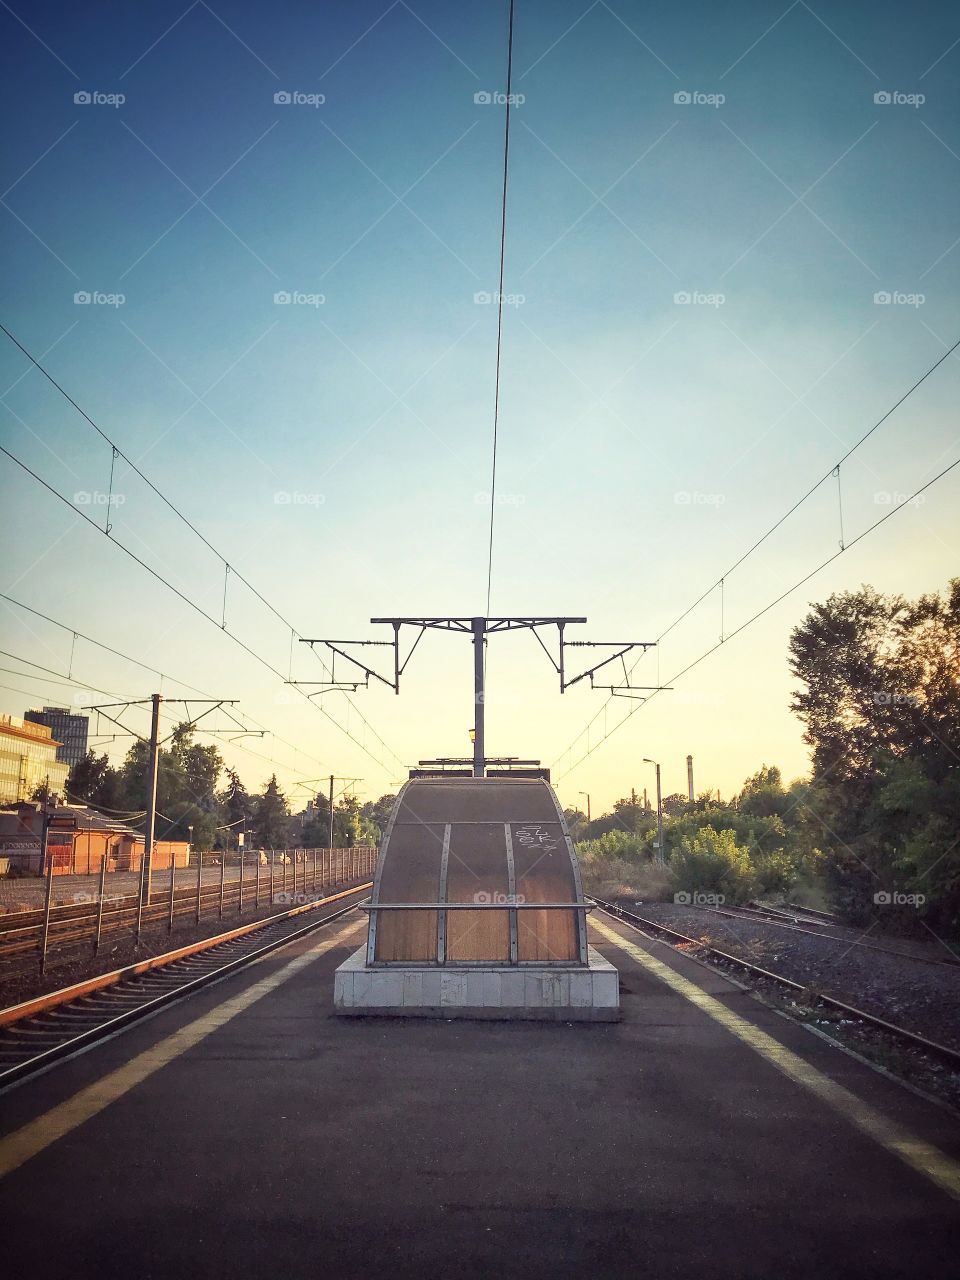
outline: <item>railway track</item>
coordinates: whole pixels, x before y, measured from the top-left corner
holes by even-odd
[[[960,966],[960,958],[922,954],[912,949],[881,944],[862,938],[851,938],[848,933],[828,932],[830,928],[845,929],[840,923],[826,916],[808,917],[801,913],[789,913],[775,908],[748,906],[730,906],[716,907],[690,903],[696,909],[731,918],[751,920],[787,930],[888,955],[921,963],[945,966],[955,968]]]
[[[93,892],[87,901],[51,906],[49,924],[45,923],[45,909],[31,909],[0,915],[0,965],[32,962],[42,951],[46,954],[86,947],[96,952],[106,943],[127,937],[140,929],[166,924],[171,932],[176,921],[190,915],[198,925],[204,919],[273,905],[278,895],[299,898],[340,888],[354,879],[363,879],[367,866],[324,869],[304,863],[294,867],[290,885],[285,868],[283,875],[248,875],[226,878],[214,877],[197,883],[155,889],[151,900],[140,909],[138,892],[104,895],[102,904]],[[46,948],[43,943],[46,928]]]
[[[0,1011],[0,1092],[40,1072],[60,1060],[156,1012],[164,1006],[187,997],[256,960],[352,912],[372,884],[364,883],[322,899],[230,930],[225,933]],[[301,924],[301,915],[321,911],[323,917]]]
[[[659,922],[642,917],[614,903],[594,898],[597,908],[641,932],[651,933],[678,947],[694,946],[712,957],[739,968],[753,977],[774,983],[794,993],[798,993],[815,1004],[861,1022],[915,1048],[919,1048],[955,1069],[960,1071],[960,1051],[931,1040],[924,1036],[893,1024],[872,1014],[798,983],[682,933]]]

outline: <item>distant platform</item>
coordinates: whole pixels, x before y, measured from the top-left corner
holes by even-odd
[[[335,1013],[347,1016],[374,1016],[608,1022],[620,1019],[617,969],[589,946],[587,965],[561,968],[555,965],[505,966],[441,970],[436,967],[367,968],[365,946],[356,950],[336,971],[334,986]]]

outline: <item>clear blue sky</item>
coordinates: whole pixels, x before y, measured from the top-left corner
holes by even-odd
[[[506,3],[200,3],[2,6],[5,114],[12,127],[4,161],[5,323],[159,487],[303,635],[366,636],[371,614],[483,612],[497,310],[474,299],[497,288],[503,110],[474,96],[504,90]],[[656,638],[957,339],[960,268],[960,12],[950,4],[641,4],[518,0],[508,227],[497,518],[492,610],[587,614],[594,638]],[[649,705],[559,784],[565,802],[590,789],[595,809],[649,780],[641,756],[663,759],[667,791],[683,787],[685,753],[696,755],[699,785],[729,790],[764,760],[797,775],[807,767],[798,726],[788,711],[787,637],[810,601],[862,582],[905,594],[940,588],[957,568],[960,468]],[[391,778],[315,711],[0,455],[4,528],[1,590],[194,686],[230,698],[285,738],[248,744],[278,762],[284,784],[335,769],[378,795]],[[846,540],[958,457],[958,360],[953,356],[841,470]],[[111,451],[3,338],[1,442],[63,495],[107,493]],[[490,651],[489,749],[555,761],[603,703],[581,686],[560,700],[549,668],[529,637],[504,637]],[[354,702],[401,760],[468,751],[470,653],[439,636],[421,645],[400,699],[383,689],[358,693]],[[71,678],[3,675],[2,710],[75,695],[74,677],[126,695],[151,693],[156,679],[78,642],[30,616],[4,607],[4,648]],[[114,478],[113,534],[219,619],[224,585],[216,560],[120,462]],[[730,631],[838,548],[836,483],[824,488],[724,585],[724,632]],[[227,595],[227,627],[286,672],[290,633],[233,583]],[[716,592],[662,643],[662,681],[720,638]],[[273,765],[224,746],[253,786]],[[74,303],[82,293],[124,296],[122,305]],[[125,101],[74,102],[74,94],[124,95]],[[275,104],[277,92],[325,99]],[[317,300],[276,305],[281,291]],[[300,652],[293,674],[317,670]],[[637,672],[657,680],[653,656]]]

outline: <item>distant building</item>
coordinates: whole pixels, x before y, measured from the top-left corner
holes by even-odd
[[[66,763],[71,767],[84,758],[87,752],[89,718],[72,712],[66,708],[46,706],[41,710],[30,710],[25,713],[24,720],[47,726],[59,744],[57,751],[57,760]]]
[[[57,824],[49,831],[47,852],[54,874],[92,875],[99,872],[104,858],[107,871],[135,871],[140,869],[145,841],[143,833],[128,825],[84,805],[62,804],[51,809],[50,814]],[[41,875],[41,848],[44,814],[40,804],[21,803],[0,807],[0,871],[13,867]],[[185,867],[189,864],[189,842],[156,840],[153,846],[152,866],[154,871],[167,870],[172,866]]]
[[[52,793],[63,794],[70,766],[65,762],[58,759],[58,748],[61,744],[53,735],[49,726],[7,715],[0,715],[0,804],[8,804],[29,800],[37,788],[47,785]]]

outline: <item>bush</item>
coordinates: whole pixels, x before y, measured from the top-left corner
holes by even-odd
[[[671,856],[670,865],[678,889],[692,894],[703,893],[721,894],[729,902],[741,902],[748,900],[754,888],[754,877],[748,852],[736,843],[735,832],[727,829],[718,832],[711,827],[703,827],[694,835],[685,835]]]
[[[596,839],[578,843],[577,849],[578,855],[583,861],[607,860],[616,859],[636,863],[649,858],[650,854],[644,836],[622,830],[614,830],[605,833]]]
[[[624,898],[640,901],[671,901],[674,893],[674,881],[670,870],[650,862],[638,863],[622,859],[612,858],[581,861],[581,876],[585,894],[608,900]]]

